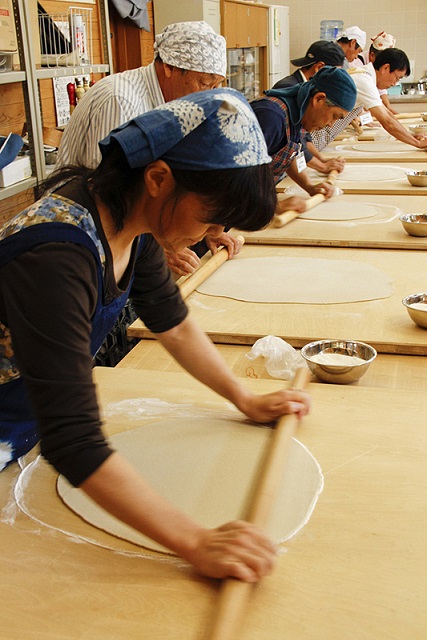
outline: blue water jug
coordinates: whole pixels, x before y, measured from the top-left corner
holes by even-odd
[[[322,20],[320,24],[320,39],[325,40],[334,40],[338,39],[341,35],[343,30],[344,24],[342,20]]]

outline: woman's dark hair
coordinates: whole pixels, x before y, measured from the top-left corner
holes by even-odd
[[[274,214],[277,202],[273,174],[269,164],[259,166],[217,170],[195,171],[170,169],[176,181],[176,188],[172,197],[176,200],[187,193],[193,193],[202,198],[209,212],[204,222],[247,231],[255,231],[268,225]],[[45,193],[74,178],[79,178],[87,183],[91,193],[107,205],[118,231],[122,230],[126,218],[133,204],[141,194],[144,184],[145,166],[131,170],[120,147],[116,144],[95,170],[77,166],[65,166],[57,170],[43,183],[41,190]]]
[[[374,68],[378,70],[385,64],[390,64],[390,72],[394,72],[395,70],[402,71],[406,71],[405,76],[410,75],[410,62],[405,52],[396,48],[389,48],[379,52],[373,63]]]

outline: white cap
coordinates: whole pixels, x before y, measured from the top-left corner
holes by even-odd
[[[343,31],[339,39],[344,38],[351,40],[355,39],[359,47],[364,48],[366,44],[366,32],[362,31],[359,27],[355,26],[351,26]]]
[[[376,49],[380,51],[390,48],[394,48],[396,40],[391,34],[387,34],[387,33],[383,31],[373,38],[371,38],[372,46]]]

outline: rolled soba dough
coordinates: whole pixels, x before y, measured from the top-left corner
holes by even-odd
[[[244,518],[248,502],[257,477],[256,471],[272,433],[271,429],[228,419],[179,418],[172,420],[164,420],[111,436],[112,445],[123,454],[157,491],[177,507],[206,527],[215,527],[232,520]],[[281,479],[279,494],[267,530],[276,542],[284,541],[296,533],[308,520],[323,486],[323,477],[318,463],[302,444],[293,439]],[[119,521],[99,507],[80,490],[72,486],[60,475],[57,484],[58,493],[64,502],[87,522],[113,535],[150,549],[171,553],[167,549]]]
[[[406,153],[412,151],[417,150],[417,148],[409,144],[407,144],[397,140],[393,140],[389,141],[363,142],[355,143],[352,147],[354,150],[362,152],[383,153]]]
[[[304,213],[299,216],[300,219],[304,219],[324,221],[339,221],[363,219],[374,217],[378,212],[377,208],[373,205],[365,203],[347,202],[339,200],[333,201],[327,201]]]
[[[339,181],[364,182],[371,182],[400,180],[405,178],[405,169],[399,166],[383,164],[347,164],[342,173],[338,174],[337,179]],[[324,177],[322,174],[317,174],[317,178]]]
[[[389,276],[374,266],[365,263],[347,260],[333,260],[312,258],[274,257],[263,258],[239,258],[228,261],[197,288],[200,293],[251,302],[281,303],[329,304],[357,302],[391,297],[393,291],[393,285]]]

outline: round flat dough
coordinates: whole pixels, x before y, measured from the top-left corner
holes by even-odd
[[[356,143],[352,145],[352,149],[362,152],[373,153],[406,153],[411,151],[418,150],[414,146],[402,142],[397,140],[390,140],[392,141],[362,142]]]
[[[405,179],[406,181],[405,169],[401,167],[390,164],[376,164],[347,164],[342,173],[338,174],[337,181],[360,182],[372,182],[389,181]],[[322,174],[317,173],[317,178],[324,178],[326,177]]]
[[[238,258],[228,261],[196,289],[201,293],[252,302],[281,303],[331,304],[365,301],[390,297],[393,292],[393,285],[390,277],[374,266],[365,263],[347,260],[333,260],[312,258],[274,257],[264,258]]]
[[[215,527],[232,520],[244,518],[248,502],[257,478],[257,471],[272,434],[271,429],[231,420],[188,418],[156,422],[112,436],[111,442],[138,470],[154,488],[178,508],[206,527]],[[308,520],[323,486],[323,477],[318,463],[302,444],[294,439],[281,478],[279,494],[267,530],[275,541],[281,542],[295,534]],[[72,486],[60,475],[57,484],[58,493],[64,502],[87,522],[118,537],[150,549],[170,553],[170,551],[111,516],[88,498],[82,491]]]
[[[377,208],[373,205],[364,203],[348,202],[338,201],[327,201],[300,215],[298,219],[303,219],[325,221],[341,221],[371,218],[378,214]]]

